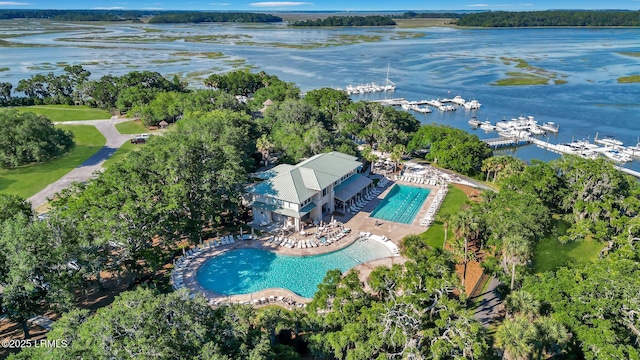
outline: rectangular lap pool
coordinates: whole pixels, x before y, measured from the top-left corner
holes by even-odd
[[[370,217],[377,218],[400,223],[411,224],[419,211],[430,192],[430,189],[400,185],[396,184],[370,215]]]

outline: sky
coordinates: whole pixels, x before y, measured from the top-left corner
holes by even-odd
[[[276,11],[320,11],[329,10],[352,11],[379,10],[489,10],[522,11],[557,9],[617,9],[640,10],[640,0],[498,0],[318,0],[296,1],[226,0],[147,1],[103,0],[16,0],[14,1],[0,1],[0,9],[112,9],[135,10],[145,9],[154,10],[211,10]]]

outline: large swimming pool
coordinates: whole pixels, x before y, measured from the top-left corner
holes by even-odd
[[[400,223],[411,224],[419,211],[430,192],[430,189],[401,185],[396,184],[389,192],[386,196],[378,205],[370,215],[370,217],[377,218]]]
[[[228,251],[207,261],[198,270],[196,275],[198,281],[202,287],[220,294],[229,295],[246,294],[270,288],[285,288],[303,297],[312,298],[317,289],[317,285],[322,282],[328,270],[337,268],[344,272],[361,263],[393,255],[389,249],[375,240],[358,241],[343,249],[330,253],[313,256],[289,256],[279,255],[273,252],[257,249],[237,249]]]

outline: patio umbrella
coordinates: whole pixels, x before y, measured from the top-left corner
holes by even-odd
[[[252,226],[251,231],[252,238],[254,235],[254,229]]]
[[[241,226],[240,228],[240,239],[244,238],[243,237],[243,230]]]

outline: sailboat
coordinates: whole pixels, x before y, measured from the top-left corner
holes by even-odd
[[[383,91],[393,91],[396,89],[396,85],[390,79],[389,81],[389,76],[390,64],[388,64],[387,74],[386,79],[385,85],[383,87]]]

